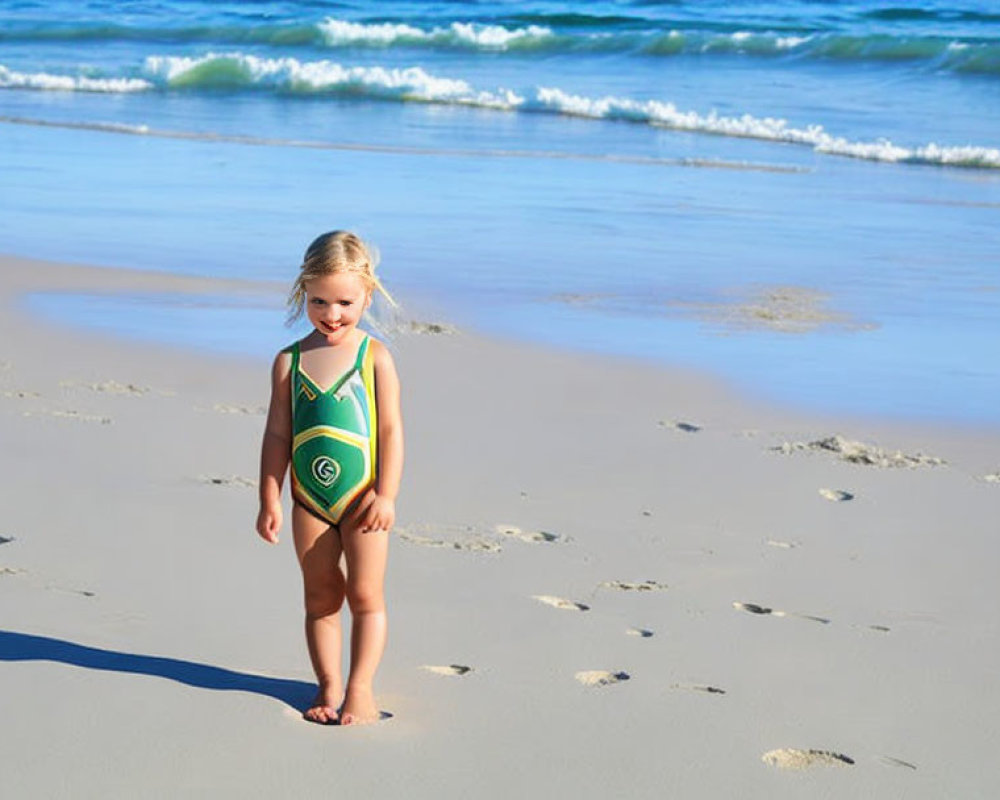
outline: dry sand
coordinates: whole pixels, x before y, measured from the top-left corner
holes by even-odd
[[[276,549],[253,534],[258,445],[267,393],[267,363],[198,356],[38,322],[18,309],[18,295],[26,290],[263,291],[265,287],[8,259],[0,261],[0,422],[3,518],[0,522],[0,777],[5,797],[315,797],[986,798],[1000,794],[995,759],[1000,701],[996,688],[1000,483],[1000,435],[995,431],[920,429],[884,422],[814,418],[749,404],[701,376],[487,341],[466,334],[401,336],[395,344],[404,390],[409,457],[389,574],[390,644],[377,684],[380,704],[393,718],[368,728],[322,728],[298,718],[313,689],[301,632],[299,579],[287,531]],[[850,494],[850,502],[829,502],[819,491]]]

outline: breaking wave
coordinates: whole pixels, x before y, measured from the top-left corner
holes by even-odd
[[[327,45],[332,46],[368,46],[372,47],[411,46],[424,46],[465,49],[503,50],[556,48],[569,42],[572,37],[557,37],[551,28],[537,25],[511,29],[501,25],[452,22],[449,26],[426,29],[407,24],[390,23],[368,24],[330,18],[317,25]]]
[[[1000,75],[1000,44],[993,39],[881,32],[860,34],[800,28],[786,31],[762,29],[723,30],[695,27],[679,21],[674,25],[626,17],[589,17],[569,14],[529,16],[527,25],[457,21],[435,25],[419,25],[411,21],[362,22],[330,17],[316,23],[201,25],[141,28],[122,24],[70,23],[63,25],[14,26],[0,31],[0,41],[106,41],[204,43],[223,47],[248,44],[286,48],[299,47],[341,49],[410,49],[482,52],[496,54],[622,53],[648,57],[695,56],[721,56],[794,57],[851,62],[914,62],[949,71]],[[904,14],[904,9],[891,9],[891,14]]]
[[[99,78],[82,75],[69,76],[44,73],[24,73],[11,70],[0,64],[0,88],[11,89],[31,89],[36,90],[111,93],[125,93],[146,91],[154,87],[150,82],[139,78]]]
[[[15,72],[0,64],[0,88],[93,92],[181,91],[254,91],[288,95],[330,95],[391,102],[414,102],[472,107],[517,113],[539,113],[598,120],[624,121],[674,130],[805,146],[819,153],[876,161],[1000,169],[1000,149],[973,145],[947,146],[934,143],[906,147],[887,140],[855,141],[829,133],[820,125],[795,126],[783,119],[748,115],[733,116],[679,109],[671,102],[611,96],[591,97],[570,93],[556,87],[537,86],[527,90],[500,88],[481,90],[463,80],[434,75],[419,67],[346,66],[327,60],[304,62],[291,58],[270,59],[239,53],[227,53],[200,57],[148,56],[136,75],[108,77]]]

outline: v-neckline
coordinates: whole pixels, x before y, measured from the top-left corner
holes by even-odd
[[[298,351],[297,368],[300,374],[311,382],[321,395],[326,395],[331,394],[341,387],[351,375],[354,372],[359,368],[359,358],[368,336],[366,333],[362,338],[360,342],[352,364],[338,377],[330,387],[324,390],[321,386],[303,367],[301,357],[302,353],[301,344],[297,342]]]

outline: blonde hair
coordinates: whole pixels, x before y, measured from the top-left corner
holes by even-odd
[[[375,269],[378,259],[377,252],[354,233],[340,229],[319,235],[307,248],[300,270],[287,300],[289,325],[297,320],[303,313],[306,295],[305,285],[308,281],[336,273],[349,273],[358,275],[370,295],[376,288],[394,308],[396,303],[375,275]]]

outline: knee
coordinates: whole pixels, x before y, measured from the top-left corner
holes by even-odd
[[[308,616],[314,618],[326,616],[337,613],[343,604],[345,594],[342,580],[331,579],[323,580],[307,580],[304,589],[304,599],[305,609]]]
[[[383,590],[381,585],[375,582],[351,581],[349,580],[346,589],[347,600],[352,613],[370,613],[383,611],[385,607]]]

